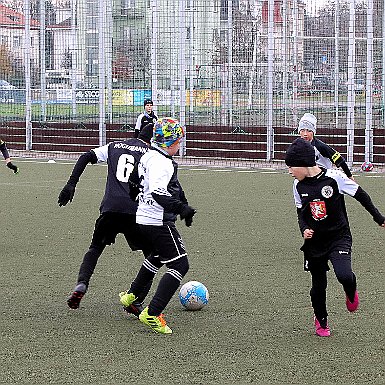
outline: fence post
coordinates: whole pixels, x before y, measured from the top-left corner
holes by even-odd
[[[31,17],[30,4],[30,0],[24,0],[25,27],[24,41],[25,55],[24,53],[25,63],[25,87],[26,91],[25,95],[26,99],[26,113],[25,117],[26,127],[26,150],[32,150],[32,126],[31,119],[32,121],[31,98],[31,40],[30,27]]]
[[[373,161],[373,128],[372,124],[373,120],[373,113],[372,109],[373,105],[373,0],[368,0],[367,17],[367,63],[366,86],[366,117],[365,140],[365,161]]]
[[[99,15],[98,20],[99,26],[99,59],[98,57],[99,65],[99,130],[99,146],[102,146],[106,144],[106,137],[105,110],[106,112],[105,103],[106,74],[105,71],[106,67],[105,62],[105,52],[106,48],[105,39],[106,19],[106,5],[105,0],[98,0],[99,10]]]
[[[153,0],[151,3],[151,54],[150,52],[151,60],[151,83],[152,99],[155,104],[154,109],[155,113],[158,113],[157,109],[159,105],[160,100],[158,98],[158,58],[157,54],[158,46],[158,34],[159,36],[158,29],[159,20],[158,7],[158,0]]]
[[[347,164],[351,167],[353,163],[354,136],[355,92],[354,86],[355,76],[355,50],[356,46],[355,41],[355,0],[351,0],[350,2],[349,35],[349,44],[348,67],[348,78],[347,121]]]
[[[179,100],[180,105],[179,108],[180,110],[179,119],[181,126],[185,126],[186,114],[186,56],[185,46],[186,42],[186,0],[179,0],[179,20],[180,18],[179,27],[179,77]]]
[[[266,160],[271,161],[274,157],[274,143],[273,120],[273,79],[274,75],[273,71],[274,49],[274,21],[273,17],[274,5],[274,0],[268,0],[268,39],[267,50],[268,60],[267,83],[267,105],[266,103],[267,111],[267,145]]]
[[[335,27],[334,31],[335,35],[335,58],[334,69],[335,73],[334,80],[334,98],[335,118],[335,127],[338,128],[339,118],[339,27],[340,23],[339,6],[339,0],[336,0],[335,5]]]

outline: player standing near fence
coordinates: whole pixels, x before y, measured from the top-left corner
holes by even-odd
[[[91,277],[97,264],[99,258],[106,246],[114,243],[118,233],[123,234],[128,244],[132,250],[142,250],[145,256],[150,255],[150,250],[146,243],[143,239],[136,223],[137,202],[135,200],[139,191],[135,185],[128,182],[137,171],[137,165],[141,156],[147,152],[153,132],[153,123],[143,128],[138,137],[124,141],[113,142],[106,145],[89,151],[80,156],[67,183],[60,193],[58,200],[59,206],[65,206],[68,202],[72,201],[78,181],[88,163],[107,162],[108,168],[108,173],[104,196],[100,208],[100,215],[96,222],[91,244],[83,259],[79,272],[76,286],[67,301],[68,306],[73,309],[77,309],[83,296],[87,291]],[[143,309],[141,303],[148,292],[152,282],[148,282],[148,286],[144,288],[142,293],[138,293],[136,301],[124,310],[137,316]]]
[[[178,152],[184,132],[178,121],[172,118],[160,118],[155,124],[151,148],[141,159],[138,170],[143,190],[139,195],[139,202],[136,219],[144,236],[157,255],[152,255],[146,258],[130,288],[127,292],[120,293],[120,302],[126,307],[133,303],[163,265],[167,266],[167,270],[161,279],[155,293],[148,306],[139,314],[139,320],[158,333],[169,334],[173,332],[167,325],[162,313],[176,291],[189,268],[189,264],[185,246],[175,224],[178,215],[185,220],[186,226],[191,226],[196,211],[188,203],[177,176],[177,164],[172,157]]]
[[[6,145],[4,141],[0,139],[0,151],[1,151],[6,163],[6,166],[10,169],[16,174],[20,173],[19,172],[19,168],[11,162],[10,155],[9,157],[9,152]]]
[[[134,134],[134,137],[137,138],[140,132],[146,125],[150,123],[154,123],[157,119],[157,117],[153,111],[153,101],[150,99],[145,99],[143,105],[144,103],[144,112],[139,115],[136,122]]]
[[[315,150],[316,162],[318,166],[328,169],[332,168],[333,164],[338,167],[342,169],[347,176],[351,179],[354,180],[351,172],[345,160],[340,153],[322,141],[315,137],[317,126],[317,118],[313,114],[309,113],[305,113],[300,120],[298,127],[298,132],[301,138],[311,143]]]
[[[349,312],[357,311],[359,304],[359,297],[357,289],[356,277],[352,269],[352,237],[345,205],[344,195],[349,195],[358,201],[372,215],[373,219],[378,225],[385,227],[385,218],[373,204],[368,194],[354,181],[346,177],[341,171],[321,168],[316,165],[314,148],[302,138],[298,138],[291,144],[286,153],[285,161],[291,175],[295,178],[293,188],[294,199],[297,210],[299,227],[305,242],[301,248],[304,254],[304,269],[311,272],[312,286],[310,292],[311,301],[314,311],[314,322],[316,334],[320,336],[330,336],[326,303],[326,296],[328,263],[330,260],[338,281],[342,284],[346,297],[346,307]]]

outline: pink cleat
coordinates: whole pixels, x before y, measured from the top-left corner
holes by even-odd
[[[314,315],[314,323],[316,336],[317,335],[321,337],[329,337],[330,335],[330,329],[327,323],[326,328],[323,328],[320,324],[317,318]]]
[[[356,289],[353,302],[350,302],[350,301],[347,295],[346,298],[346,306],[348,311],[350,312],[354,312],[358,309],[359,305],[359,297],[358,292]]]

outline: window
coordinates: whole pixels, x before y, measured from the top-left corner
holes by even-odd
[[[21,41],[22,37],[20,36],[14,36],[13,39],[13,47],[20,47],[21,45]]]
[[[121,0],[121,5],[122,9],[130,9],[135,8],[135,0]]]
[[[0,44],[8,45],[8,36],[2,35],[0,35]]]

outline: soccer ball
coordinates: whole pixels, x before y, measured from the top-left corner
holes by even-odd
[[[361,166],[361,170],[365,172],[368,172],[372,171],[374,167],[372,163],[370,162],[364,162]]]
[[[197,281],[189,281],[182,286],[179,292],[179,298],[180,302],[185,309],[194,311],[202,309],[208,302],[209,298],[209,294],[207,288],[201,283]]]

